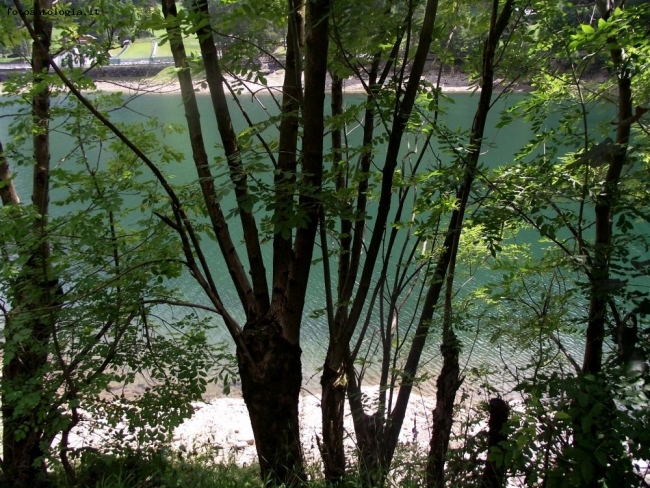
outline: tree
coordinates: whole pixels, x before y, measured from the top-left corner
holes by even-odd
[[[243,328],[230,317],[220,299],[206,262],[191,271],[224,318],[236,345],[243,393],[250,414],[263,477],[270,477],[279,483],[297,484],[304,478],[298,423],[298,400],[302,381],[299,344],[300,328],[321,203],[323,140],[323,109],[329,33],[328,22],[330,3],[326,1],[309,2],[306,9],[305,46],[305,88],[300,107],[304,120],[304,135],[300,160],[301,176],[297,177],[297,127],[292,118],[297,107],[293,97],[301,94],[295,84],[300,70],[287,69],[283,107],[287,114],[278,142],[282,149],[276,170],[274,216],[275,227],[272,282],[269,286],[260,247],[260,237],[253,210],[257,195],[250,193],[247,173],[227,106],[219,60],[213,41],[207,2],[193,2],[190,11],[190,28],[198,35],[214,112],[228,164],[228,172],[235,192],[252,280],[250,284],[232,240],[218,200],[202,137],[192,83],[178,23],[179,16],[174,3],[165,1],[163,5],[166,26],[179,75],[197,173],[201,179],[201,190],[215,236],[246,314],[246,323]],[[291,3],[288,14],[290,48],[297,54],[287,54],[288,62],[299,58],[299,30],[298,5]],[[174,227],[183,239],[186,224],[177,218]],[[191,252],[188,246],[185,250],[186,259],[193,259],[192,252],[201,253],[196,245]],[[283,226],[282,221],[299,222],[298,225]]]
[[[5,308],[5,343],[3,359],[2,389],[3,445],[3,472],[6,480],[13,480],[18,487],[34,485],[37,477],[37,468],[32,464],[46,452],[42,443],[47,442],[46,433],[35,418],[31,408],[17,408],[16,400],[20,401],[21,385],[31,385],[31,394],[37,393],[42,386],[43,378],[42,370],[47,364],[47,341],[54,322],[55,311],[61,304],[58,279],[53,276],[49,261],[50,247],[46,234],[49,203],[49,89],[41,88],[33,97],[33,112],[34,180],[32,197],[34,212],[29,220],[31,229],[26,238],[31,242],[24,254],[24,266],[13,287],[17,296],[16,306],[9,315]],[[39,8],[48,8],[52,5],[46,1],[36,3],[33,28],[35,33],[46,41],[39,45],[35,45],[32,52],[32,67],[35,84],[43,83],[43,71],[47,71],[47,59],[52,29],[52,23],[41,15]],[[3,206],[17,207],[20,202],[11,182],[2,194]],[[10,182],[8,166],[4,152],[1,156],[2,179]],[[40,311],[35,314],[21,315],[22,309]],[[27,341],[26,347],[19,345]]]
[[[524,431],[534,417],[545,444],[540,457],[526,457],[528,479],[565,486],[598,486],[602,483],[639,483],[630,460],[647,457],[647,451],[630,446],[645,444],[647,390],[644,378],[626,371],[623,349],[643,351],[642,339],[636,334],[637,317],[644,315],[645,292],[634,281],[640,275],[636,265],[649,247],[641,229],[648,217],[636,209],[647,197],[647,187],[638,185],[638,171],[644,172],[647,164],[647,130],[642,121],[648,99],[643,66],[648,54],[642,18],[648,20],[646,7],[631,6],[624,10],[611,3],[597,2],[601,18],[581,25],[563,24],[563,34],[549,28],[559,18],[556,11],[537,4],[531,31],[537,33],[527,40],[535,50],[551,41],[542,31],[565,41],[547,53],[561,58],[568,69],[560,72],[546,65],[532,78],[537,88],[504,122],[519,114],[531,119],[536,135],[522,150],[519,163],[503,171],[489,183],[496,205],[505,212],[493,211],[492,218],[501,215],[500,226],[516,221],[536,230],[539,236],[551,243],[547,256],[532,265],[535,272],[544,277],[547,286],[519,271],[528,307],[535,311],[535,329],[565,360],[549,360],[548,345],[542,348],[528,379],[518,378],[519,389],[528,393],[529,416],[522,419],[517,435]],[[585,346],[582,365],[568,352],[559,333],[567,326],[584,334]],[[598,110],[595,104],[613,106],[611,124],[595,124],[589,113]],[[602,84],[594,86],[586,75],[594,63],[601,63],[608,76]],[[549,113],[559,114],[557,127],[547,128]],[[607,337],[619,349],[616,354],[606,354]],[[517,293],[511,277],[504,279],[509,295]],[[557,310],[576,313],[573,325]],[[526,197],[515,187],[525,181]],[[567,278],[576,282],[572,288],[563,283]],[[586,14],[591,14],[594,5],[585,5]],[[574,370],[572,374],[562,372],[567,365]],[[632,339],[625,347],[622,343],[624,336]],[[551,411],[556,412],[554,421],[547,419]],[[608,51],[609,61],[598,56]],[[604,431],[619,433],[606,438]]]
[[[347,202],[342,211],[336,301],[327,305],[330,341],[321,384],[323,388],[323,451],[326,477],[337,483],[345,471],[342,424],[344,395],[347,391],[354,422],[362,475],[369,485],[381,483],[390,468],[412,388],[416,381],[419,363],[442,289],[446,289],[444,329],[442,347],[445,363],[439,381],[437,416],[440,422],[434,424],[431,460],[438,464],[431,468],[432,485],[441,483],[456,390],[460,384],[458,368],[458,344],[450,323],[455,257],[458,250],[465,209],[475,175],[488,111],[492,104],[493,68],[497,44],[509,22],[513,4],[507,1],[499,14],[498,3],[493,4],[492,19],[481,63],[481,97],[468,143],[469,155],[454,154],[461,183],[456,189],[418,175],[425,150],[421,151],[413,168],[398,167],[401,143],[407,132],[423,124],[429,134],[422,146],[426,149],[434,134],[440,138],[443,147],[449,147],[448,134],[438,122],[438,89],[421,85],[421,76],[430,48],[438,11],[437,2],[427,2],[412,63],[406,54],[401,65],[395,59],[404,38],[416,37],[408,30],[418,25],[413,4],[406,8],[396,37],[389,37],[389,28],[377,35],[379,44],[387,45],[384,36],[392,39],[393,49],[377,50],[368,74],[363,147],[356,171],[340,168],[340,148],[336,124],[333,129],[334,174],[337,192],[349,194],[351,189],[356,193],[357,208]],[[382,306],[385,299],[388,311],[378,317],[380,324],[381,376],[376,411],[371,414],[365,412],[361,389],[362,367],[359,373],[355,366],[361,343],[366,337],[376,301]],[[388,148],[379,183],[379,205],[367,248],[362,248],[366,230],[366,201],[370,179],[371,152],[376,114],[383,114],[379,99],[390,95],[395,107],[384,124],[393,126],[387,131]],[[411,186],[438,194],[440,209],[423,224],[401,222]],[[423,300],[417,312],[417,325],[401,368],[395,366],[406,336],[399,333],[399,307],[417,285]],[[399,232],[415,230],[415,242],[401,245],[397,267],[399,275],[388,299],[383,298],[388,282],[389,257],[400,245],[395,241]],[[344,43],[350,41],[337,30],[337,49],[351,71],[364,69],[361,63],[349,54],[355,50]],[[419,262],[415,260],[415,252],[428,236],[445,242]],[[333,83],[333,116],[342,115],[337,88]],[[390,87],[381,88],[394,62],[398,73]],[[362,314],[366,315],[358,339],[352,340]],[[428,105],[415,109],[416,95],[428,100]],[[390,231],[387,224],[395,203],[395,212]],[[421,113],[428,109],[435,112],[433,120]],[[393,390],[398,379],[402,383],[394,399]],[[426,208],[416,200],[413,212],[415,221],[418,206]],[[440,223],[448,211],[450,215],[447,225]],[[377,277],[373,274],[378,261],[382,262]],[[346,189],[343,180],[359,185]],[[380,67],[383,57],[387,58],[380,78]],[[393,13],[389,2],[384,14]],[[419,275],[426,278],[418,286]],[[392,197],[397,187],[399,198]],[[408,43],[404,53],[411,52]]]
[[[2,480],[18,487],[46,483],[45,461],[53,456],[53,438],[61,436],[57,451],[71,483],[75,477],[71,459],[81,454],[68,446],[68,433],[90,413],[97,413],[113,424],[125,417],[139,430],[138,438],[148,442],[169,430],[190,413],[189,402],[204,393],[208,368],[204,345],[206,324],[191,316],[179,319],[181,329],[192,322],[192,331],[184,337],[164,331],[152,312],[153,304],[169,300],[170,291],[158,281],[177,276],[181,269],[176,245],[166,236],[167,226],[125,205],[124,196],[135,193],[156,200],[156,186],[137,181],[141,171],[136,159],[124,152],[125,147],[107,137],[106,128],[94,119],[83,105],[72,103],[62,109],[50,103],[61,92],[57,78],[49,74],[52,20],[40,11],[51,4],[36,3],[34,19],[22,18],[34,41],[31,72],[4,83],[5,93],[17,95],[7,103],[18,111],[9,144],[0,145],[1,248],[0,287],[3,324],[2,422],[3,426]],[[155,384],[130,404],[105,402],[111,382],[133,383],[141,376],[152,376]],[[21,203],[10,166],[32,168],[32,203]],[[66,164],[51,168],[51,145],[62,140],[73,145]],[[152,154],[161,146],[141,128],[131,127],[129,136]],[[111,95],[94,98],[95,110],[107,110],[122,102]],[[70,74],[78,88],[93,86],[78,69]],[[59,136],[53,141],[50,125],[55,123]],[[101,159],[102,147],[112,153],[114,157]],[[162,159],[174,157],[170,147],[165,149]],[[22,105],[22,100],[30,101],[28,112]],[[28,157],[25,144],[34,151]]]

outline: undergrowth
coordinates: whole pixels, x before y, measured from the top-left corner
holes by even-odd
[[[51,484],[52,488],[266,488],[272,486],[259,478],[259,465],[239,466],[233,458],[225,462],[217,462],[209,451],[188,453],[179,451],[166,451],[150,455],[134,451],[126,455],[115,456],[97,452],[86,452],[77,462],[75,469],[76,481],[69,481],[62,470],[58,468],[52,473]],[[393,486],[422,487],[424,465],[422,455],[413,449],[401,449],[396,461],[397,470],[388,482]],[[323,479],[321,465],[315,464],[306,467],[307,486],[311,488],[325,488],[327,485]],[[352,488],[363,486],[354,469],[351,468],[349,478],[342,483],[341,488]]]

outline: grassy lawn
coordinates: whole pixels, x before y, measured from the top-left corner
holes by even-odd
[[[150,39],[137,39],[134,43],[130,45],[126,51],[122,54],[121,59],[148,59],[151,55],[153,45],[153,41]]]
[[[110,53],[111,58],[115,58],[122,50],[121,46],[117,48],[109,50],[109,55]]]
[[[160,45],[159,43],[156,53],[156,57],[171,57],[172,55],[170,46],[169,42],[164,43],[166,44]]]
[[[200,54],[200,48],[198,39],[194,36],[190,37],[184,38],[185,48],[187,52],[189,56],[190,53]]]
[[[190,53],[200,54],[200,49],[198,39],[194,36],[184,38],[184,43],[186,52],[188,56],[192,54]],[[159,45],[156,53],[156,57],[171,57],[172,55],[170,45],[167,41],[164,45]]]

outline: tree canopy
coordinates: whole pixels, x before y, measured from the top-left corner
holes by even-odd
[[[29,58],[31,69],[5,80],[1,105],[13,122],[0,136],[0,302],[3,320],[2,420],[4,481],[25,488],[51,479],[47,466],[58,465],[74,487],[85,452],[70,446],[69,435],[92,415],[113,425],[126,421],[136,434],[131,446],[118,434],[111,443],[116,453],[139,449],[142,460],[163,448],[172,429],[192,413],[190,402],[201,398],[209,382],[239,383],[251,420],[263,480],[290,486],[307,484],[298,412],[303,376],[304,329],[309,316],[322,317],[321,397],[322,431],[318,441],[325,481],[342,486],[356,468],[362,486],[388,484],[409,402],[419,384],[435,384],[429,449],[418,480],[428,486],[502,486],[511,479],[525,486],[632,486],[647,483],[636,462],[650,459],[648,432],[648,253],[650,57],[649,6],[643,2],[356,0],[102,2],[100,15],[92,15],[91,5],[36,0],[26,6],[17,0],[2,10],[0,53]],[[91,76],[123,38],[151,32],[172,51],[180,117],[173,124],[151,117],[115,122],[132,101],[120,94],[97,91]],[[486,436],[464,434],[454,426],[468,390],[484,396],[480,416],[489,417]],[[460,73],[470,88],[470,124],[459,128],[454,97],[444,91],[444,80]],[[55,56],[74,49],[92,62],[91,70],[56,65]],[[346,401],[354,423],[355,459],[346,453],[344,419]],[[501,357],[489,365],[471,356],[477,340]],[[322,282],[322,303],[309,304],[316,275]],[[441,351],[436,369],[423,368],[426,351]],[[233,347],[214,343],[214,329],[225,330]],[[76,6],[88,15],[56,15],[52,9]],[[198,291],[191,299],[176,283],[186,277]],[[172,178],[178,167],[192,168],[192,178]],[[69,148],[63,158],[53,161],[53,144]],[[368,401],[363,385],[378,387],[378,396]],[[128,387],[144,380],[151,386],[133,394]],[[494,155],[505,144],[515,147],[513,155]],[[277,87],[267,80],[276,69],[283,75]],[[172,137],[187,137],[185,150],[171,143]],[[362,87],[358,94],[344,90],[349,81]],[[22,187],[16,181],[29,171],[32,179]],[[255,116],[247,99],[263,108]],[[187,47],[196,40],[198,56]]]

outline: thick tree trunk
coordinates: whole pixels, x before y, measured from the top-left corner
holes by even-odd
[[[280,324],[275,318],[268,318],[263,321],[247,324],[244,329],[243,339],[257,368],[249,368],[249,360],[238,348],[238,360],[242,386],[242,393],[248,409],[255,439],[262,477],[279,485],[283,483],[289,486],[295,486],[304,482],[303,457],[299,433],[298,405],[302,381],[301,368],[301,351],[299,346],[290,343],[284,338]]]

